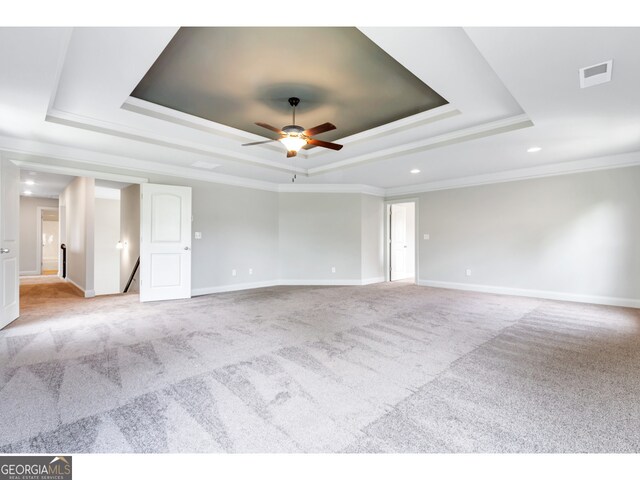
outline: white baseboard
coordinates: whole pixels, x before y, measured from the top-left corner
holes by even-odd
[[[218,293],[230,292],[257,288],[261,288],[277,286],[356,286],[367,285],[386,281],[384,277],[373,277],[365,279],[338,279],[334,280],[320,279],[295,279],[275,280],[259,282],[245,283],[241,283],[221,286],[207,287],[192,289],[192,296],[197,296]]]
[[[192,290],[192,296],[198,296],[211,294],[228,292],[267,287],[276,286],[280,284],[276,281],[262,281],[264,282],[241,283],[221,286],[197,288]]]
[[[636,308],[640,308],[640,299],[632,299],[616,297],[597,296],[572,293],[503,287],[486,285],[472,284],[425,280],[419,280],[417,284],[423,286],[488,293],[528,297],[546,299],[616,306]]]
[[[64,280],[71,284],[82,292],[85,298],[92,298],[96,296],[95,291],[96,290],[86,290],[68,277],[64,279]]]
[[[353,286],[362,285],[362,280],[358,279],[284,279],[279,281],[278,285],[289,286]]]
[[[21,276],[36,276],[40,275],[40,272],[38,271],[23,271],[19,272],[20,277]]]

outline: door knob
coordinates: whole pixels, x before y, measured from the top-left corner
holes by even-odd
[[[185,245],[184,250],[188,251],[189,249],[190,251],[190,247],[186,246]]]
[[[0,248],[0,254],[10,253],[10,249],[4,248]]]

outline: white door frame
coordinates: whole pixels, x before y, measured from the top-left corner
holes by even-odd
[[[36,234],[38,239],[37,244],[36,258],[37,266],[36,271],[38,275],[42,275],[42,211],[57,211],[59,215],[59,207],[43,207],[39,206],[36,210],[37,210],[37,223]],[[58,261],[60,258],[60,248],[58,244]],[[60,222],[59,216],[57,221]],[[57,237],[60,239],[60,236]],[[60,261],[57,262],[60,264]]]
[[[149,183],[141,186],[140,218],[141,222],[140,259],[140,302],[191,298],[192,293],[191,282],[192,260],[192,188],[185,186],[154,184]],[[172,229],[176,226],[177,230]]]
[[[69,167],[52,164],[47,164],[11,158],[10,153],[7,158],[20,169],[38,172],[58,174],[76,177],[84,177],[117,182],[135,184],[143,184],[148,182],[149,178],[135,176],[111,173],[92,170],[88,164],[86,168]],[[58,276],[62,279],[62,257],[59,251],[59,271]],[[68,239],[62,242],[63,237],[61,229],[59,232],[59,243],[68,243]],[[62,224],[62,215],[59,214],[60,229],[66,226]],[[38,263],[40,267],[39,271],[41,272],[41,258]],[[41,250],[39,250],[39,255],[41,255]],[[40,244],[41,240],[39,240],[38,245]],[[58,209],[61,209],[59,204]],[[41,229],[41,224],[39,223]]]
[[[414,203],[415,208],[414,212],[415,234],[415,245],[414,252],[415,272],[414,283],[418,284],[419,274],[419,256],[420,252],[419,233],[419,198],[416,197],[406,198],[390,200],[385,200],[384,217],[384,229],[385,247],[384,251],[385,279],[386,283],[391,281],[390,271],[391,253],[391,240],[390,236],[391,232],[389,227],[391,206],[393,204],[410,203]]]
[[[20,182],[19,169],[12,164],[0,154],[0,246],[3,250],[0,254],[0,329],[5,327],[19,317],[20,311],[19,278],[19,261],[20,247],[19,188]]]

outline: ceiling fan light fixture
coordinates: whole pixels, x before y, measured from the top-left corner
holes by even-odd
[[[281,137],[280,141],[285,147],[289,151],[293,151],[298,152],[303,146],[307,144],[307,142],[305,139],[298,136],[286,136],[282,138]]]
[[[280,129],[268,124],[256,121],[256,125],[281,135],[281,138],[276,139],[253,142],[242,144],[246,146],[258,145],[272,142],[279,141],[284,145],[287,150],[287,158],[294,157],[302,147],[308,144],[313,146],[317,146],[334,150],[339,151],[343,146],[338,144],[313,138],[316,135],[336,129],[335,125],[329,122],[318,125],[310,129],[306,129],[296,124],[295,110],[300,101],[298,97],[290,97],[289,102],[293,110],[292,113],[292,124],[284,126]]]

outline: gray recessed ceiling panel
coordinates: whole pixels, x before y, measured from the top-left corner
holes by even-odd
[[[448,102],[354,27],[189,27],[180,29],[132,93],[134,97],[255,134],[271,137],[271,133],[254,124],[258,121],[281,127],[291,123],[291,109],[287,102],[287,97],[296,96],[302,100],[297,112],[297,123],[307,128],[326,122],[335,123],[337,130],[320,135],[322,139],[332,141],[443,105]],[[427,44],[415,48],[433,48]]]

